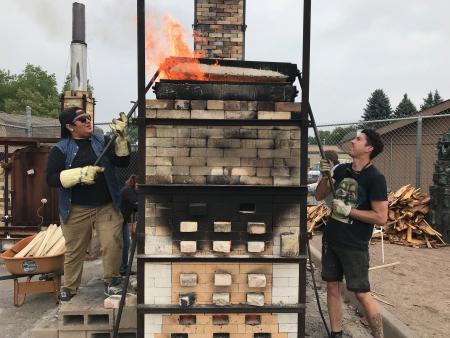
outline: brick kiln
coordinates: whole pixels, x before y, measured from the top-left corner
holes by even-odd
[[[293,83],[298,73],[296,65],[287,63],[251,62],[239,60],[174,58],[166,59],[163,77],[154,87],[156,99],[146,101],[145,120],[140,109],[140,141],[141,167],[140,202],[146,202],[141,211],[138,229],[138,336],[158,338],[198,338],[202,337],[261,338],[291,338],[304,336],[306,237],[306,187],[300,184],[300,166],[306,165],[307,117],[296,100],[297,90]],[[220,46],[216,37],[226,37],[231,25],[240,25],[241,34],[233,40],[241,46],[240,53],[223,43],[231,54],[225,55],[225,49],[209,56],[225,56],[243,59],[243,20],[238,19],[229,24],[220,13],[230,13],[243,18],[243,0],[197,0],[195,30],[211,41],[203,41],[201,47]],[[202,23],[211,8],[216,15]]]

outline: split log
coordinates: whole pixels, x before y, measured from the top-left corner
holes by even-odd
[[[20,258],[24,257],[29,254],[29,253],[36,245],[40,245],[42,237],[45,236],[45,231],[40,231],[27,246],[17,253],[14,257]]]
[[[55,245],[50,249],[46,255],[47,256],[52,256],[56,254],[62,250],[62,249],[65,245],[65,241],[64,237],[61,237]]]

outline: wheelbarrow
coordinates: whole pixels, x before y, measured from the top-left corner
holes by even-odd
[[[61,283],[61,277],[63,273],[65,247],[61,248],[54,256],[30,257],[25,257],[15,258],[14,256],[33,240],[36,235],[32,235],[21,240],[12,247],[0,255],[4,262],[7,270],[11,275],[0,276],[0,280],[14,279],[14,305],[19,306],[23,305],[27,294],[40,293],[53,293],[57,301]],[[19,278],[27,278],[25,282],[19,280]],[[35,276],[39,276],[37,280],[31,280]]]

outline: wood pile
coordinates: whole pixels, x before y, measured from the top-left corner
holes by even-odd
[[[441,234],[432,228],[425,219],[425,215],[429,212],[430,197],[425,194],[420,192],[420,188],[417,189],[410,185],[405,185],[396,191],[389,194],[388,200],[389,204],[388,221],[385,225],[384,231],[389,239],[390,243],[410,246],[415,247],[424,247],[433,248],[446,245],[442,239]]]
[[[61,228],[55,224],[50,224],[47,229],[39,232],[28,245],[19,252],[14,256],[15,258],[30,257],[35,257],[52,256],[59,252],[63,248],[65,244],[65,240],[63,236]]]
[[[308,232],[312,233],[326,223],[328,219],[331,214],[331,209],[329,209],[325,203],[326,202],[321,202],[321,203],[315,206],[309,206],[307,209],[307,224]]]

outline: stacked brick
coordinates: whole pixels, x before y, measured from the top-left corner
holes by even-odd
[[[242,60],[244,57],[245,16],[244,9],[244,0],[196,0],[196,8],[194,28],[195,51],[199,54],[207,58],[221,58]]]
[[[146,167],[146,183],[183,183],[206,184],[239,184],[283,186],[299,184],[299,164],[300,133],[298,127],[247,126],[243,127],[201,127],[195,126],[195,119],[284,119],[289,120],[300,113],[300,103],[290,102],[223,101],[218,100],[147,100],[147,117],[156,118],[193,119],[193,126],[159,126],[147,128],[146,151],[147,160]]]

